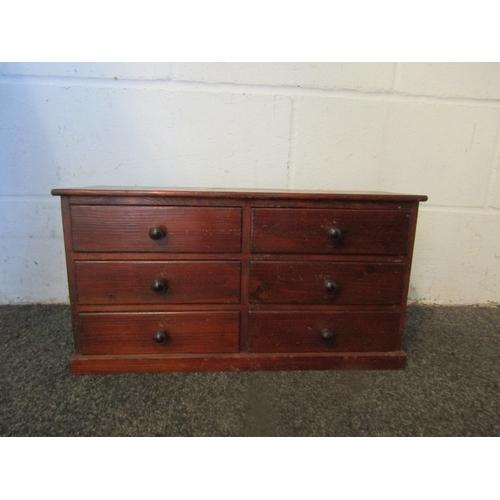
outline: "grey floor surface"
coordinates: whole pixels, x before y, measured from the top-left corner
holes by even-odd
[[[500,435],[500,308],[413,306],[409,308],[404,346],[409,358],[405,371],[312,371],[278,372],[143,374],[93,376],[69,375],[68,360],[73,350],[69,307],[64,305],[0,306],[0,436],[496,436]]]

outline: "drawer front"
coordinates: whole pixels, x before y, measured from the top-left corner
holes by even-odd
[[[72,236],[73,250],[81,252],[167,252],[192,253],[241,252],[241,208],[182,207],[104,206],[72,205],[71,210]]]
[[[393,210],[351,210],[317,209],[267,208],[254,208],[252,212],[252,224],[251,251],[258,253],[292,253],[402,255],[407,253],[408,247],[409,212]]]
[[[250,262],[249,295],[250,303],[271,304],[278,304],[282,303],[297,304],[400,304],[403,290],[404,264],[368,263],[351,263],[274,261],[258,262]]]
[[[239,312],[191,312],[187,313],[171,312],[167,313],[105,313],[79,314],[78,320],[80,325],[82,354],[90,355],[139,354],[199,353],[229,353],[238,351],[239,341]]]
[[[75,261],[75,267],[78,299],[80,304],[146,304],[238,303],[240,299],[241,266],[239,261],[153,261],[149,262],[133,261]]]
[[[272,312],[252,311],[249,317],[250,352],[349,352],[394,351],[397,347],[397,335],[399,324],[399,313],[358,312],[324,313],[306,312]]]

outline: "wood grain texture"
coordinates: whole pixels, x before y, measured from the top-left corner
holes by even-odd
[[[388,210],[340,210],[277,208],[265,209],[261,208],[252,210],[252,252],[271,253],[370,254],[384,255],[406,254],[408,246],[408,230],[410,213],[406,211]],[[340,228],[342,235],[339,240],[333,241],[328,234],[328,230],[333,227]]]
[[[418,202],[414,202],[412,206],[409,231],[409,243],[408,245],[409,249],[407,257],[405,261],[405,270],[402,294],[401,295],[401,307],[400,322],[398,332],[397,348],[402,349],[403,336],[406,317],[406,308],[410,283],[412,259],[413,259],[414,244],[416,232],[418,212],[419,206]]]
[[[360,210],[410,210],[414,201],[398,199],[391,197],[377,197],[373,199],[366,197],[358,197],[351,199],[344,197],[317,197],[313,195],[309,198],[305,196],[294,197],[285,195],[276,197],[258,196],[253,198],[249,195],[231,198],[226,196],[218,198],[210,196],[196,198],[183,196],[105,196],[95,194],[82,196],[74,195],[68,196],[70,206],[76,205],[131,206],[161,206],[184,207],[188,206],[197,207],[237,207],[249,202],[252,207],[283,208],[316,208]]]
[[[123,261],[128,260],[132,261],[137,260],[142,260],[146,258],[150,261],[155,260],[165,260],[167,257],[169,261],[176,260],[220,260],[222,256],[226,260],[234,260],[239,261],[247,255],[240,253],[168,253],[168,256],[164,253],[124,252],[119,253],[99,252],[73,252],[73,258],[76,260],[104,260],[109,261],[116,260]],[[340,255],[328,255],[327,260],[332,261],[344,262],[348,259],[351,263],[356,261],[363,262],[371,261],[376,262],[387,262],[402,263],[406,262],[405,256],[393,255]],[[275,261],[280,260],[289,261],[292,257],[294,261],[325,261],[325,255],[319,254],[269,254],[253,253],[250,258],[255,261],[260,260],[268,260]]]
[[[67,273],[68,279],[68,286],[70,302],[74,345],[76,350],[79,350],[80,346],[80,338],[77,309],[78,305],[75,272],[75,263],[72,257],[71,224],[69,199],[66,197],[61,197],[61,205],[63,229]]]
[[[80,304],[171,304],[236,303],[240,302],[240,274],[241,266],[239,262],[205,261],[156,261],[152,262],[144,261],[109,262],[105,261],[77,261],[75,264],[78,299]],[[150,288],[154,280],[161,280],[169,287],[166,292],[157,293]]]
[[[274,304],[356,304],[360,305],[369,304],[400,304],[403,283],[404,265],[397,264],[334,262],[294,262],[286,261],[272,262],[268,261],[260,262],[251,261],[250,266],[249,294],[251,303]],[[329,280],[334,281],[338,287],[337,291],[331,294],[325,290],[324,283]]]
[[[404,369],[406,361],[406,354],[401,351],[382,353],[378,352],[364,353],[248,353],[210,355],[160,356],[148,355],[132,356],[95,356],[73,355],[70,361],[70,369],[73,374],[141,373],[178,372],[245,371],[309,370],[323,370],[346,369],[371,370]]]
[[[239,344],[239,312],[203,312],[191,311],[186,312],[152,313],[108,313],[80,314],[81,336],[81,353],[89,355],[96,354],[166,354],[189,353],[224,353],[237,352]],[[153,335],[159,331],[164,331],[167,338],[164,343],[158,344],[153,339]]]
[[[278,191],[270,189],[241,189],[235,190],[231,189],[189,188],[177,188],[173,189],[153,187],[96,186],[84,188],[58,188],[51,191],[52,196],[77,196],[82,197],[91,196],[124,197],[128,196],[137,197],[187,197],[195,199],[208,198],[225,199],[229,198],[234,199],[308,199],[319,200],[323,199],[332,200],[361,200],[408,201],[427,201],[427,196],[421,195],[388,193],[380,192],[342,192],[299,190],[286,190]]]
[[[361,312],[313,312],[309,311],[299,312],[259,312],[250,312],[250,328],[249,332],[250,342],[249,352],[365,352],[392,351],[396,350],[397,335],[399,320],[399,313]],[[321,335],[324,328],[332,332],[333,337],[328,340],[324,340]]]
[[[73,248],[75,252],[188,252],[195,253],[226,252],[239,252],[241,248],[241,208],[181,207],[143,207],[75,205],[71,207],[72,233]],[[160,227],[167,235],[159,240],[154,240],[149,237],[149,230],[154,227]]]
[[[254,190],[189,190],[109,188],[54,189],[53,194],[61,196],[75,347],[70,364],[72,373],[103,373],[248,370],[402,369],[406,361],[401,345],[418,204],[425,196],[376,193],[331,193]],[[156,241],[149,236],[151,227],[158,227],[167,234]],[[327,234],[332,225],[342,230],[342,237],[336,241]],[[167,291],[154,292],[150,285],[157,279],[166,284]],[[157,343],[152,337],[159,331],[165,332],[165,342]],[[327,293],[324,281],[335,281],[334,293]]]

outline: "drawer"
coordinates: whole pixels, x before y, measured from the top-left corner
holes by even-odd
[[[241,208],[182,207],[110,206],[71,205],[71,216],[73,250],[79,252],[168,252],[191,253],[233,252],[241,252]]]
[[[261,262],[252,261],[250,265],[249,286],[249,303],[272,304],[286,303],[296,304],[400,304],[404,286],[404,264],[325,262],[318,261],[312,262],[269,261]]]
[[[250,352],[360,352],[393,351],[397,349],[397,335],[399,323],[399,313],[359,312],[320,313],[312,312],[273,312],[251,311],[249,317]]]
[[[82,354],[90,355],[109,354],[147,354],[192,353],[229,353],[238,351],[239,343],[239,312],[169,312],[165,313],[104,313],[78,314],[78,320],[80,325]]]
[[[262,253],[292,253],[402,255],[408,252],[409,212],[394,210],[352,210],[318,209],[268,208],[254,208],[252,212],[251,252]]]
[[[80,304],[146,304],[238,303],[240,299],[241,266],[239,261],[94,261],[75,261],[75,270],[78,300]]]

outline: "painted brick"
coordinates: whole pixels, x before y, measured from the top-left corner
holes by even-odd
[[[459,62],[449,63],[403,63],[401,69],[400,84],[396,90],[404,93],[422,95],[448,97],[456,97],[486,99],[500,99],[500,63],[496,62],[487,63]]]
[[[436,211],[422,207],[418,219],[409,295],[409,300],[441,304],[473,304],[500,303],[500,230],[500,214],[468,213]]]
[[[67,119],[68,103],[65,90],[57,87],[45,87],[21,85],[0,85],[0,108],[2,112],[0,116],[0,162],[3,174],[0,186],[0,194],[12,195],[21,194],[37,194],[48,195],[52,185],[58,181],[60,167],[67,164],[69,154],[64,131],[64,127]]]
[[[500,208],[500,168],[497,168],[496,172],[494,174],[495,176],[493,180],[493,190],[491,202],[491,206],[494,208]]]
[[[0,102],[4,107],[5,126],[0,131],[0,157],[9,181],[0,185],[0,194],[47,194],[52,188],[60,186],[109,185],[132,185],[206,187],[286,187],[291,104],[287,97],[178,92],[150,89],[116,89],[27,85],[5,85],[0,90]]]
[[[0,161],[0,302],[68,301],[59,200],[48,196],[50,188],[110,184],[178,187],[227,187],[397,191],[429,195],[429,202],[421,206],[409,299],[438,304],[499,303],[500,210],[479,210],[485,204],[500,209],[500,163],[494,156],[500,120],[499,89],[498,63],[402,64],[398,92],[450,98],[445,101],[370,92],[391,90],[394,65],[383,63],[214,63],[138,64],[64,63],[58,64],[0,63]],[[300,90],[285,98],[278,85],[322,89],[352,89],[360,92],[344,94],[315,91],[316,97],[299,96]],[[175,85],[159,82],[154,84],[102,82],[98,79],[169,79],[172,73],[179,80]],[[7,76],[15,75],[92,77],[96,80],[47,79],[18,79]],[[194,85],[180,81],[242,84],[234,94],[232,86]],[[274,92],[269,87],[258,95],[245,85],[277,86]],[[454,97],[483,99],[468,106]]]
[[[487,194],[489,174],[494,153],[499,110],[494,108],[411,102],[396,102],[389,105],[388,119],[385,129],[380,161],[381,166],[379,184],[379,189],[391,191],[414,192],[428,195],[430,204],[469,207],[483,207]]]
[[[170,63],[128,63],[106,62],[95,62],[61,63],[57,62],[47,63],[33,63],[29,62],[17,63],[5,63],[0,63],[0,75],[39,76],[76,77],[108,78],[127,79],[170,79]]]
[[[0,263],[0,303],[45,302],[68,302],[68,294],[59,200],[55,198],[44,200],[7,200],[0,198]]]
[[[394,67],[394,63],[309,63],[286,62],[278,63],[232,63],[172,63],[172,78],[178,80],[192,81],[212,83],[222,82],[226,83],[264,85],[307,87],[329,89],[348,89],[370,91],[383,91],[392,89]]]
[[[383,141],[384,125],[387,112],[387,104],[382,101],[312,97],[296,98],[295,108],[296,126],[296,142],[295,146],[293,187],[298,189],[355,190],[377,190],[381,166],[379,157]]]

